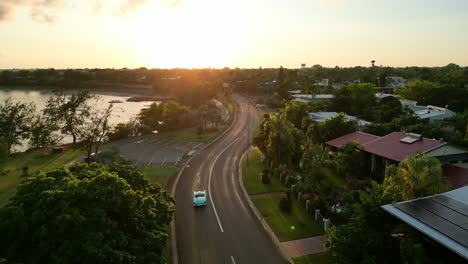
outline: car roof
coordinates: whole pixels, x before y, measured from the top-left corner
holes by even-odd
[[[196,191],[195,190],[194,195],[201,194],[206,194],[206,191]]]

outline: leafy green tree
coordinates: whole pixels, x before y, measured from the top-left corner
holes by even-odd
[[[377,108],[375,112],[375,120],[378,122],[383,123],[387,123],[394,119],[395,118],[401,116],[403,113],[403,109],[401,103],[398,98],[397,98],[390,96],[382,99],[380,101],[377,106]]]
[[[58,144],[64,137],[56,132],[59,130],[58,124],[53,120],[52,120],[46,116],[40,114],[35,116],[31,123],[30,130],[30,139],[29,144],[31,148],[42,148]]]
[[[172,199],[159,185],[150,185],[134,167],[119,165],[79,164],[68,168],[64,167],[48,172],[43,172],[33,177],[26,178],[20,185],[10,204],[0,209],[0,255],[14,263],[165,263],[165,245],[168,237],[167,227],[171,220],[174,210],[171,205]]]
[[[110,104],[106,110],[100,111],[96,111],[90,115],[90,116],[83,125],[83,127],[79,136],[81,143],[87,152],[87,158],[88,164],[91,160],[91,156],[93,147],[95,147],[94,153],[97,155],[99,151],[100,144],[110,131],[109,119],[112,113],[112,104]]]
[[[187,106],[179,105],[178,103],[169,101],[171,102],[162,103],[164,117],[163,120],[164,124],[164,128],[168,130],[172,130],[177,129],[181,127],[181,117],[189,112],[189,108]]]
[[[397,167],[393,166],[387,169],[386,176],[384,183],[386,187],[386,194],[395,201],[408,200],[435,194],[447,191],[448,187],[448,181],[446,177],[442,175],[442,171],[440,162],[436,158],[427,156],[423,154],[418,153],[407,158],[402,162]]]
[[[35,106],[31,103],[23,103],[19,102],[13,103],[10,99],[6,99],[0,106],[0,137],[2,137],[9,151],[11,150],[12,146],[20,144],[20,141],[24,139],[28,139],[30,135],[30,130],[31,122],[33,118],[35,110]]]
[[[88,92],[82,91],[68,96],[63,93],[59,93],[49,98],[45,108],[43,111],[46,116],[55,122],[58,122],[62,133],[73,137],[73,144],[76,144],[78,138],[80,133],[80,128],[82,128],[85,121],[90,115],[91,111],[91,107],[87,102],[93,97]]]
[[[138,119],[141,126],[140,128],[142,133],[150,133],[156,130],[158,131],[161,130],[164,117],[164,109],[162,105],[156,103],[152,103],[149,107],[149,108],[142,109],[138,115]]]
[[[292,100],[287,102],[283,108],[279,110],[281,118],[285,119],[292,123],[296,128],[301,129],[302,125],[302,120],[307,116],[308,112],[308,106],[309,105]]]
[[[384,194],[385,187],[372,181],[370,185],[365,191],[360,191],[356,203],[350,205],[352,211],[352,215],[349,223],[337,226],[330,229],[327,233],[327,239],[324,244],[328,248],[334,263],[376,263],[399,263],[399,255],[392,251],[392,242],[388,240],[391,238],[390,234],[395,224],[395,219],[389,216],[380,206],[391,202]]]
[[[375,107],[376,103],[376,99],[375,94],[379,89],[373,84],[367,83],[362,83],[360,84],[352,84],[348,85],[348,89],[350,90],[352,103],[351,104],[351,114],[352,114],[367,120],[372,120],[373,115],[373,111]]]
[[[340,149],[335,160],[338,170],[345,178],[352,179],[363,179],[367,178],[369,170],[367,165],[368,161],[363,151],[359,151],[360,147],[358,141],[349,141]]]
[[[344,113],[340,113],[340,114],[334,117],[329,118],[322,122],[314,122],[309,128],[307,132],[307,136],[310,142],[317,144],[320,143],[324,143],[328,141],[347,134],[353,132],[357,130],[357,120],[346,120]]]

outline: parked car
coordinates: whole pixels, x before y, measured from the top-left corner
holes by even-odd
[[[206,206],[206,191],[195,191],[193,195],[193,205],[197,207],[200,206]]]

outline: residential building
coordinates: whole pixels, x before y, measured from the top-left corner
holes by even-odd
[[[410,133],[394,132],[381,137],[361,132],[354,132],[326,142],[327,145],[337,148],[341,148],[347,142],[353,140],[357,141],[360,145],[360,149],[365,152],[370,156],[370,163],[371,173],[380,171],[384,172],[387,166],[391,164],[398,164],[408,157],[418,152],[437,158],[442,164],[443,173],[449,180],[451,189],[458,187],[468,185],[468,149],[458,146],[450,144],[442,140],[430,139],[417,134]]]
[[[463,187],[447,192],[417,199],[390,204],[382,206],[385,211],[397,218],[430,239],[432,248],[434,253],[442,255],[447,263],[466,263],[468,259],[468,187]]]
[[[314,102],[324,100],[329,100],[334,98],[334,95],[332,94],[314,94],[316,95],[308,94],[293,94],[292,97],[297,101],[305,103],[310,102]]]
[[[325,121],[325,120],[339,115],[339,113],[335,112],[310,112],[312,113],[308,113],[308,116],[313,119],[319,122],[321,122]],[[365,125],[371,124],[370,122],[363,120],[360,119],[354,116],[346,115],[345,113],[345,119],[348,120],[356,120],[358,125],[358,129],[361,130],[363,129]]]

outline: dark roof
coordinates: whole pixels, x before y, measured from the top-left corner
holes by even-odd
[[[370,134],[358,131],[351,133],[326,142],[326,144],[339,148],[340,148],[350,141],[353,140],[357,141],[360,145],[363,145],[372,141],[376,139],[381,138],[380,137]]]
[[[446,142],[438,140],[426,138],[422,137],[421,139],[414,142],[410,144],[401,142],[400,139],[407,137],[407,133],[398,132],[394,132],[387,135],[374,140],[362,145],[364,150],[371,153],[393,160],[400,162],[404,160],[407,157],[419,151],[423,153],[433,150],[446,144]]]
[[[459,255],[468,260],[468,187],[463,187],[445,193],[392,204],[382,206],[383,209],[401,220]]]
[[[466,186],[468,185],[468,169],[454,166],[452,165],[445,165],[443,166],[442,167],[443,171],[443,175],[447,177],[449,181],[450,189],[455,189]]]

